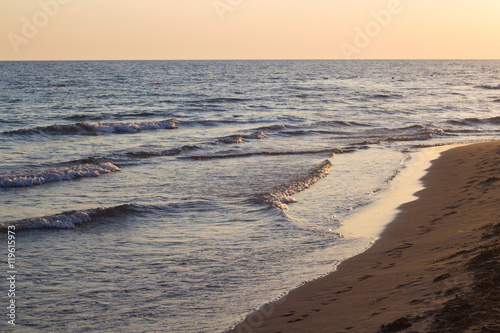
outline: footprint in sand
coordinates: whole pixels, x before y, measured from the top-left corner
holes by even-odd
[[[442,281],[451,277],[451,274],[447,273],[443,274],[437,277],[433,280],[433,283],[437,282]]]
[[[335,294],[339,294],[347,292],[350,292],[351,291],[353,287],[351,286],[349,287],[348,287],[344,290],[339,291],[335,292]]]
[[[295,311],[292,311],[288,313],[281,316],[282,317],[289,317],[294,315],[295,313]]]
[[[372,277],[375,277],[372,275],[366,275],[364,276],[363,276],[359,278],[358,279],[359,282],[366,280]]]

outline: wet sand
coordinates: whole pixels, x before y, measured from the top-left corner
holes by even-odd
[[[251,314],[231,332],[264,332],[268,333],[311,332],[500,332],[500,141],[467,145],[445,151],[440,158],[434,161],[429,171],[423,179],[425,189],[417,193],[418,199],[402,206],[402,211],[386,229],[379,240],[367,251],[342,263],[334,273],[299,287],[277,302],[269,304]]]

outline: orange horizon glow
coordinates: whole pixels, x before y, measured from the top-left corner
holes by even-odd
[[[349,2],[338,0],[174,0],[167,1],[145,0],[140,2],[129,0],[31,0],[0,3],[0,17],[1,23],[0,60],[183,60],[264,59],[500,59],[500,45],[497,38],[500,27],[500,2],[496,0],[473,1],[469,0],[418,0],[358,0]]]

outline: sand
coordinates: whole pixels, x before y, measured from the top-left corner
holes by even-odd
[[[500,332],[500,141],[468,145],[447,150],[434,162],[423,180],[425,189],[417,193],[418,199],[401,206],[402,211],[386,229],[379,240],[367,251],[342,263],[336,272],[299,287],[277,302],[269,304],[251,314],[231,332],[302,332]]]

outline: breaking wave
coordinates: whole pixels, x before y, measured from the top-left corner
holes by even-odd
[[[38,185],[50,182],[55,182],[59,181],[90,177],[97,177],[104,174],[120,171],[120,168],[109,162],[98,164],[83,164],[71,167],[62,168],[37,171],[30,171],[4,175],[0,175],[0,187],[18,187]]]
[[[9,222],[0,223],[0,231],[6,231],[9,226],[16,226],[16,231],[20,230],[41,229],[73,229],[78,225],[90,222],[100,217],[111,216],[115,216],[116,214],[131,213],[136,211],[135,206],[128,204],[105,208],[99,208],[86,210],[65,212],[54,215],[40,217],[30,218]]]
[[[259,131],[260,132],[255,132],[251,134],[246,135],[242,134],[238,134],[225,137],[218,140],[218,143],[225,144],[236,144],[241,143],[246,139],[258,140],[267,138],[267,137],[264,133]]]
[[[294,194],[303,191],[322,179],[329,175],[329,170],[333,165],[332,161],[326,160],[307,175],[295,181],[281,186],[262,196],[262,200],[280,209],[285,210],[289,208],[287,204],[296,202],[298,201],[291,196]]]
[[[146,130],[169,129],[177,128],[179,121],[178,119],[171,119],[169,120],[142,122],[113,122],[109,123],[91,122],[80,122],[73,124],[58,124],[47,126],[43,126],[27,129],[21,129],[4,132],[2,134],[33,134],[42,133],[52,135],[97,135],[100,133],[136,133]]]
[[[148,151],[128,152],[127,155],[142,158],[156,157],[163,156],[172,156],[181,154],[183,152],[199,149],[199,147],[194,145],[188,145],[178,148],[168,149],[166,150]]]

